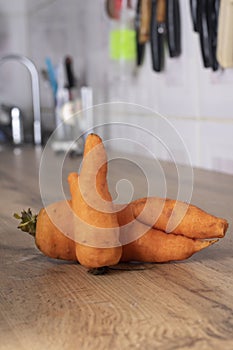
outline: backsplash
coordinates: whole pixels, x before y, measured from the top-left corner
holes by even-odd
[[[105,0],[99,0],[46,0],[0,0],[0,56],[11,52],[23,54],[31,58],[40,72],[45,66],[45,58],[50,57],[54,64],[58,64],[67,53],[74,58],[74,71],[81,84],[87,84],[93,87],[95,104],[118,100],[138,104],[155,111],[166,117],[179,133],[183,139],[189,152],[193,166],[216,170],[233,174],[233,69],[221,70],[214,72],[203,68],[200,52],[198,36],[192,31],[189,2],[181,0],[182,38],[182,55],[178,58],[166,58],[165,71],[161,73],[154,73],[151,66],[150,47],[147,47],[144,64],[137,72],[136,76],[131,77],[123,83],[113,79],[112,67],[108,57],[108,38],[110,27],[110,21],[105,12]],[[21,107],[28,123],[31,123],[31,97],[29,77],[25,69],[17,64],[8,63],[0,67],[0,102],[13,103]],[[40,76],[41,100],[42,110],[46,111],[53,110],[53,99],[50,87]],[[152,114],[148,109],[147,119],[143,114],[134,118],[130,116],[125,118],[141,125],[144,117],[146,127],[152,130],[156,127]],[[53,114],[43,113],[43,125],[51,130],[53,126]],[[163,149],[157,156],[169,160],[169,155]],[[124,138],[124,130],[120,136]]]

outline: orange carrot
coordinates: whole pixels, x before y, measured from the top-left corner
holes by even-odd
[[[123,246],[123,250],[122,254],[121,261],[126,262],[130,261],[153,262],[166,262],[171,261],[184,260],[203,249],[208,247],[218,241],[216,240],[204,241],[196,239],[189,238],[184,236],[172,234],[172,233],[167,234],[159,230],[153,229],[149,229],[143,224],[137,221],[132,225],[132,230],[134,230],[134,236],[136,230],[145,230],[145,233],[134,241]]]
[[[159,262],[163,262],[186,259],[195,253],[209,246],[218,240],[204,241],[197,239],[188,238],[188,234],[185,236],[163,232],[163,231],[151,228],[135,219],[133,211],[133,205],[114,205],[117,212],[118,220],[120,227],[120,238],[122,245],[122,255],[120,261],[125,261]],[[72,201],[61,201],[52,204],[45,208],[41,209],[37,217],[32,215],[31,211],[26,212],[22,212],[23,222],[18,227],[22,230],[29,233],[35,237],[37,247],[46,255],[52,258],[56,258],[68,260],[77,261],[75,244],[74,240],[73,214],[69,207]]]
[[[72,212],[70,205],[72,201],[60,201],[41,209],[38,215],[33,215],[30,209],[27,211],[22,211],[21,216],[14,213],[14,217],[21,220],[21,222],[18,227],[19,229],[32,235],[35,239],[35,243],[39,250],[48,257],[76,261],[75,244],[73,239]]]
[[[79,176],[75,173],[70,173],[68,179],[72,200],[72,207],[76,217],[74,221],[74,229],[76,245],[76,257],[81,264],[89,268],[97,268],[105,266],[114,265],[118,263],[121,257],[122,249],[119,239],[119,227],[116,213],[114,211],[112,200],[107,183],[107,159],[105,149],[101,139],[96,134],[89,134],[86,140],[84,151],[84,156],[81,171]]]
[[[183,260],[188,258],[199,251],[218,241],[216,240],[204,241],[202,240],[189,238],[181,235],[177,235],[170,233],[168,234],[159,230],[151,228],[135,219],[134,220],[132,206],[129,205],[120,211],[118,217],[119,223],[121,227],[121,241],[123,245],[123,249],[121,261],[125,262],[130,261],[153,262],[166,262],[170,261]]]
[[[226,220],[209,214],[197,207],[193,205],[169,199],[165,199],[153,197],[149,197],[136,200],[130,204],[132,207],[134,218],[147,225],[156,229],[166,232],[183,235],[187,237],[204,239],[209,238],[223,238],[229,225]]]

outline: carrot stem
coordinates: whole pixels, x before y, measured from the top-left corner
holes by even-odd
[[[30,207],[27,211],[23,210],[21,213],[21,217],[19,214],[15,213],[14,213],[13,217],[19,220],[21,220],[20,224],[16,227],[18,228],[24,232],[27,232],[34,237],[35,237],[36,233],[37,214],[35,215],[33,215],[31,210]]]

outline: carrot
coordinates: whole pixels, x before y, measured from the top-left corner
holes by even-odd
[[[71,173],[68,178],[72,197],[72,201],[60,201],[40,210],[38,216],[32,214],[30,210],[22,212],[22,216],[15,214],[14,216],[22,221],[18,227],[34,236],[36,245],[48,257],[77,261],[88,267],[95,268],[116,264],[120,259],[124,261],[133,260],[156,262],[176,260],[183,260],[217,241],[204,241],[200,239],[224,237],[228,226],[227,221],[209,214],[197,207],[178,201],[153,197],[139,199],[127,205],[122,210],[122,206],[113,206],[107,183],[107,160],[105,150],[101,140],[97,135],[90,134],[85,145],[83,164],[80,177],[75,173]],[[123,244],[123,253],[121,258],[122,246]]]
[[[223,238],[228,228],[228,224],[226,220],[209,214],[197,207],[193,205],[169,199],[165,199],[153,197],[149,197],[136,200],[130,204],[132,207],[134,218],[143,223],[149,226],[159,230],[192,238],[208,239],[209,238]]]
[[[170,233],[168,234],[160,230],[153,229],[133,218],[133,206],[130,205],[119,212],[118,218],[121,229],[121,241],[123,245],[123,248],[121,260],[123,262],[133,261],[150,262],[164,262],[181,260],[185,260],[194,254],[218,241],[219,240],[213,240],[205,241],[186,237],[181,235],[177,235]]]
[[[184,260],[190,257],[194,254],[218,241],[216,240],[204,241],[196,239],[189,238],[184,236],[172,234],[171,233],[167,234],[162,231],[154,229],[148,229],[146,225],[136,221],[132,226],[132,230],[136,231],[138,229],[146,231],[143,235],[134,241],[123,246],[123,250],[121,260],[123,262],[133,261],[148,262],[166,262],[173,261]]]
[[[128,261],[132,260],[148,262],[163,262],[184,259],[216,242],[218,240],[204,241],[193,238],[187,238],[191,234],[185,231],[183,236],[176,234],[166,233],[160,230],[151,228],[144,224],[139,222],[134,218],[136,201],[137,208],[141,200],[137,200],[127,205],[115,205],[120,229],[120,240],[122,244],[123,251],[120,261]],[[15,213],[15,218],[22,219],[22,223],[18,226],[22,231],[27,232],[34,236],[37,247],[47,256],[54,258],[77,261],[74,238],[74,229],[72,223],[73,218],[72,213],[69,209],[69,205],[71,205],[71,200],[54,203],[45,208],[41,209],[38,215],[32,215],[30,209],[26,212],[22,211],[22,218]],[[216,218],[217,221],[225,219]],[[200,234],[197,231],[196,236]]]
[[[81,264],[89,268],[96,268],[118,264],[121,256],[122,248],[119,239],[119,227],[116,213],[114,211],[112,200],[107,183],[107,158],[104,146],[100,137],[94,134],[91,134],[87,137],[84,149],[84,156],[80,176],[76,173],[70,173],[68,179],[72,200],[72,206],[75,216],[74,225],[74,229],[76,249],[76,257]]]
[[[72,215],[72,211],[70,207],[71,201],[60,201],[41,209],[38,215],[33,215],[30,209],[21,212],[21,216],[14,213],[14,217],[21,220],[21,222],[18,226],[19,229],[32,235],[35,239],[35,244],[42,253],[49,257],[59,259],[76,261],[75,244],[73,239]]]

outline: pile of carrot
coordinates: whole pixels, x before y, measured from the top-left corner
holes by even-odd
[[[57,202],[41,209],[38,215],[32,215],[31,210],[21,212],[21,216],[14,214],[16,218],[21,220],[18,228],[33,235],[37,246],[45,255],[54,258],[77,261],[83,266],[96,269],[117,264],[121,262],[137,261],[142,262],[163,262],[183,260],[216,242],[225,235],[228,225],[226,220],[209,214],[195,206],[173,200],[154,197],[142,198],[125,205],[114,205],[109,190],[107,180],[107,155],[101,138],[95,134],[89,134],[86,139],[81,170],[79,175],[74,172],[69,174],[68,179],[71,195],[71,199]]]

